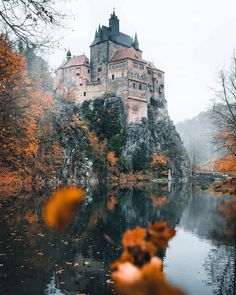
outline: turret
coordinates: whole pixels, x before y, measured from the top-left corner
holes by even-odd
[[[68,62],[70,60],[72,55],[71,54],[70,50],[68,50],[66,56]]]
[[[139,44],[137,36],[137,33],[135,33],[135,39],[134,37],[133,47],[137,50],[139,50]]]
[[[109,27],[111,30],[111,34],[114,35],[118,35],[119,33],[119,20],[115,13],[115,9],[114,9],[109,20]]]

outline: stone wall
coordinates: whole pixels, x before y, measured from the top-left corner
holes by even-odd
[[[109,52],[108,42],[105,42],[101,43],[91,47],[90,51],[90,55],[91,75],[91,81],[98,81],[99,78],[102,83],[106,84],[107,69],[108,57],[108,50]]]
[[[142,118],[147,118],[147,102],[145,101],[136,100],[132,99],[127,99],[125,103],[125,108],[127,109],[128,117],[128,123],[135,123],[140,122]]]

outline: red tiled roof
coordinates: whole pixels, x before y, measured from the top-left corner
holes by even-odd
[[[86,63],[87,62],[85,61],[89,59],[84,55],[81,55],[73,57],[67,61],[64,61],[59,68],[66,68],[74,66],[84,65],[88,65],[90,64]]]
[[[125,49],[124,49],[117,51],[110,61],[111,62],[113,62],[128,58],[133,59],[138,61],[142,61],[144,62],[133,47]]]

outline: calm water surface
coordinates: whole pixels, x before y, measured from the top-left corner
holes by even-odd
[[[219,203],[228,196],[216,197],[211,193],[206,191],[197,191],[186,185],[182,186],[173,186],[169,192],[167,186],[156,185],[151,187],[122,189],[97,190],[88,194],[85,204],[64,236],[59,236],[45,227],[42,220],[42,207],[46,199],[44,195],[23,195],[0,199],[0,294],[8,295],[15,294],[88,294],[93,295],[114,294],[113,287],[110,278],[109,266],[120,254],[120,248],[122,233],[128,228],[133,228],[137,226],[147,226],[151,221],[166,220],[177,230],[176,236],[171,240],[169,248],[162,255],[164,262],[165,271],[169,280],[183,289],[188,295],[221,294],[230,295],[236,294],[236,251],[234,238],[227,234],[225,222],[218,212]],[[107,237],[113,240],[117,246],[113,246],[108,241]]]

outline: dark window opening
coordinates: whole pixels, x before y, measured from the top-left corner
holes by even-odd
[[[115,76],[113,73],[112,78],[113,81],[115,77]]]
[[[97,81],[100,82],[100,78],[98,78]]]
[[[135,83],[133,83],[133,89],[135,89]]]
[[[80,87],[81,86],[84,84],[80,83]]]
[[[142,90],[142,84],[139,84],[139,90]]]
[[[88,73],[90,73],[90,69],[88,69]]]
[[[100,66],[98,69],[98,72],[101,72],[102,70],[102,68]]]
[[[139,64],[139,68],[142,69],[144,69],[144,65],[143,64]]]
[[[83,95],[86,96],[86,92],[84,92]]]
[[[76,73],[76,76],[80,76],[80,73]]]

